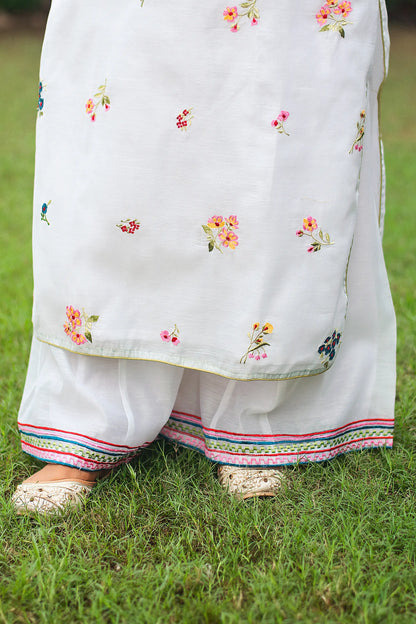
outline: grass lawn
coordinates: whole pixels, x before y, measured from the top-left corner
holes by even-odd
[[[33,34],[3,35],[0,41],[0,80],[3,92],[0,131],[2,152],[0,160],[0,211],[3,225],[0,229],[0,335],[2,351],[0,362],[0,475],[0,623],[147,623],[151,624],[248,623],[381,623],[413,624],[416,620],[416,413],[415,291],[416,219],[412,186],[416,178],[414,106],[416,99],[416,31],[392,30],[391,74],[384,88],[382,118],[388,176],[388,207],[385,231],[385,252],[398,318],[398,374],[397,425],[394,451],[355,452],[324,465],[312,465],[292,470],[291,487],[275,500],[253,500],[243,505],[228,498],[216,481],[214,467],[197,453],[157,442],[130,467],[124,467],[96,488],[85,511],[58,519],[16,518],[8,502],[15,485],[35,470],[37,461],[21,453],[15,421],[25,374],[31,331],[31,207],[36,97],[41,38]]]

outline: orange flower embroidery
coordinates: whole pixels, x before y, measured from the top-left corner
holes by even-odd
[[[316,19],[319,25],[321,25],[320,32],[327,31],[335,31],[339,32],[341,37],[345,38],[345,32],[344,27],[352,22],[348,22],[346,18],[352,10],[351,3],[350,1],[332,0],[328,0],[320,9],[316,15]]]
[[[231,215],[227,218],[217,215],[216,215],[208,219],[207,225],[201,225],[207,237],[208,243],[208,251],[211,252],[216,249],[222,253],[223,251],[222,247],[229,248],[233,250],[238,246],[238,235],[234,232],[239,226],[239,222],[236,215]]]
[[[243,17],[247,17],[250,21],[251,25],[254,26],[258,24],[258,20],[260,17],[259,9],[257,7],[257,0],[247,0],[239,5],[241,12],[239,12],[238,6],[226,7],[223,13],[223,20],[232,25],[230,29],[233,32],[237,32],[240,28],[240,23]]]
[[[77,309],[72,306],[66,306],[67,323],[66,321],[63,326],[66,334],[75,344],[80,345],[85,343],[88,341],[92,343],[91,331],[93,324],[98,321],[99,317],[98,315],[88,316],[83,309],[82,313]],[[81,334],[81,328],[84,321],[84,330]]]
[[[256,322],[252,327],[252,331],[248,335],[250,342],[249,346],[247,350],[240,360],[240,363],[245,364],[248,358],[253,359],[253,358],[257,361],[267,358],[266,348],[271,344],[265,341],[265,335],[273,332],[274,328],[272,324],[268,322],[262,325],[260,330],[260,324]]]

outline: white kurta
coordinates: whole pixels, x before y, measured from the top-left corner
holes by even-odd
[[[186,371],[177,399],[175,415],[162,432],[202,451],[208,437],[226,439],[229,448],[234,434],[281,436],[340,430],[359,420],[365,429],[381,418],[391,433],[394,395],[394,316],[381,246],[384,199],[384,169],[378,123],[378,93],[387,70],[388,38],[384,0],[331,0],[323,6],[315,0],[305,2],[254,0],[227,6],[218,2],[154,0],[60,0],[52,3],[41,60],[34,206],[35,339],[77,354],[154,361],[227,377],[221,383],[238,388],[244,380],[282,380],[270,386],[270,404],[260,413],[242,421],[244,391],[223,411],[210,400],[208,412],[184,382],[199,373]],[[137,447],[148,440],[121,435],[119,443]],[[206,452],[213,459],[228,462],[227,456]],[[252,391],[258,400],[260,385],[254,384]]]

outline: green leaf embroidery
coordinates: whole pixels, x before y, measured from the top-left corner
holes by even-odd
[[[95,99],[89,98],[86,104],[86,113],[91,116],[91,121],[95,121],[97,109],[100,104],[107,110],[111,109],[110,108],[110,100],[109,96],[105,93],[107,86],[107,80],[104,85],[100,85],[97,90],[93,97]]]
[[[249,354],[251,352],[253,352],[265,346],[270,346],[270,343],[264,342],[260,344],[259,344],[248,350]]]
[[[264,341],[264,336],[272,334],[274,328],[270,323],[266,323],[261,326],[259,323],[255,323],[252,328],[252,332],[248,334],[250,342],[247,350],[240,360],[240,363],[245,364],[248,358],[254,358],[258,361],[267,358],[266,347],[270,347],[270,343]],[[253,355],[257,352],[256,356]]]
[[[240,4],[239,10],[237,10],[237,7],[232,7],[233,15],[231,21],[229,21],[228,12],[223,14],[227,16],[223,18],[228,21],[231,25],[231,30],[234,32],[240,30],[240,23],[245,16],[250,20],[252,25],[256,24],[258,22],[256,20],[260,18],[260,14],[259,10],[256,5],[258,0],[246,0]]]

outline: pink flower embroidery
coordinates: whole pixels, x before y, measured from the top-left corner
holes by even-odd
[[[252,330],[248,335],[250,342],[249,346],[245,354],[240,358],[240,363],[245,364],[248,358],[254,358],[258,361],[263,358],[263,359],[267,358],[266,347],[270,346],[270,343],[265,341],[266,336],[273,333],[274,328],[271,323],[267,322],[262,325],[260,329],[260,323],[253,323]]]
[[[224,247],[230,247],[231,249],[235,249],[238,244],[238,236],[233,232],[229,230],[226,229],[228,228],[224,228],[220,231],[219,235],[219,239],[220,238]]]
[[[323,25],[327,22],[328,18],[331,13],[331,10],[327,3],[323,6],[322,6],[318,14],[316,14],[316,18],[319,24]]]
[[[222,216],[214,215],[213,217],[209,218],[207,224],[202,226],[208,241],[208,251],[211,252],[216,249],[222,253],[222,247],[227,247],[233,250],[238,246],[238,237],[234,230],[239,228],[239,222],[236,215],[231,215],[227,218],[223,218]]]
[[[239,223],[239,222],[236,215],[230,215],[227,221],[229,226],[234,229],[238,229]]]
[[[98,87],[97,93],[94,96],[95,99],[91,98],[88,99],[85,106],[86,112],[89,115],[91,115],[91,120],[93,123],[96,119],[97,108],[101,105],[107,112],[110,108],[110,99],[106,93],[107,81],[105,81],[105,84]]]
[[[319,32],[328,31],[337,31],[343,39],[345,36],[344,26],[352,23],[346,19],[352,10],[351,1],[327,0],[327,1],[320,9],[320,10],[316,15],[316,20],[321,27]]]
[[[73,329],[78,326],[81,326],[82,324],[81,318],[81,314],[79,310],[75,310],[72,306],[68,306],[67,305],[66,310],[67,317],[70,322]]]
[[[181,344],[180,343],[180,341],[178,337],[179,333],[180,333],[178,328],[176,324],[175,323],[174,328],[170,333],[168,330],[164,330],[160,333],[161,339],[165,342],[171,342],[175,345]]]
[[[350,1],[342,1],[337,7],[335,4],[333,12],[336,14],[340,14],[345,17],[350,13],[352,9]]]
[[[237,6],[233,6],[235,7],[226,7],[226,8],[223,13],[224,19],[226,21],[233,21],[237,18],[238,14],[238,11]]]
[[[284,111],[282,110],[279,114],[276,119],[272,120],[271,125],[280,133],[282,133],[288,136],[289,136],[289,134],[285,129],[283,123],[288,119],[290,115],[288,111]]]
[[[98,321],[99,317],[95,315],[89,316],[82,309],[82,313],[72,306],[66,306],[66,314],[69,321],[63,324],[65,334],[77,345],[84,344],[87,340],[92,343],[91,331],[93,324]],[[82,326],[83,321],[84,323],[84,333],[77,331],[77,328]]]
[[[226,224],[225,223],[222,216],[214,216],[208,219],[208,226],[211,228],[218,228],[222,227]]]
[[[237,6],[227,7],[223,12],[223,18],[228,23],[233,23],[230,29],[233,32],[237,32],[240,28],[241,20],[246,16],[250,21],[251,26],[257,25],[260,17],[259,9],[257,7],[257,0],[247,0],[240,4],[240,12]]]
[[[74,342],[78,345],[83,344],[87,341],[87,338],[82,334],[76,332],[72,332],[71,334],[71,338],[73,342]]]
[[[306,231],[310,231],[310,232],[318,228],[317,223],[316,219],[315,219],[310,216],[303,219],[303,229]]]
[[[320,228],[318,233],[315,236],[314,232],[318,229],[318,225],[316,220],[310,216],[303,219],[303,230],[297,230],[295,235],[300,238],[304,236],[308,236],[312,241],[311,246],[307,250],[308,253],[316,252],[321,250],[322,246],[326,246],[335,244],[331,240],[329,235],[326,231],[325,234]]]
[[[350,155],[354,149],[359,152],[361,152],[363,148],[363,142],[365,131],[365,127],[366,111],[362,110],[360,114],[360,119],[357,123],[357,131],[356,136],[349,151]]]
[[[86,110],[87,114],[91,114],[93,111],[95,107],[94,101],[91,98],[87,100],[86,106]]]

